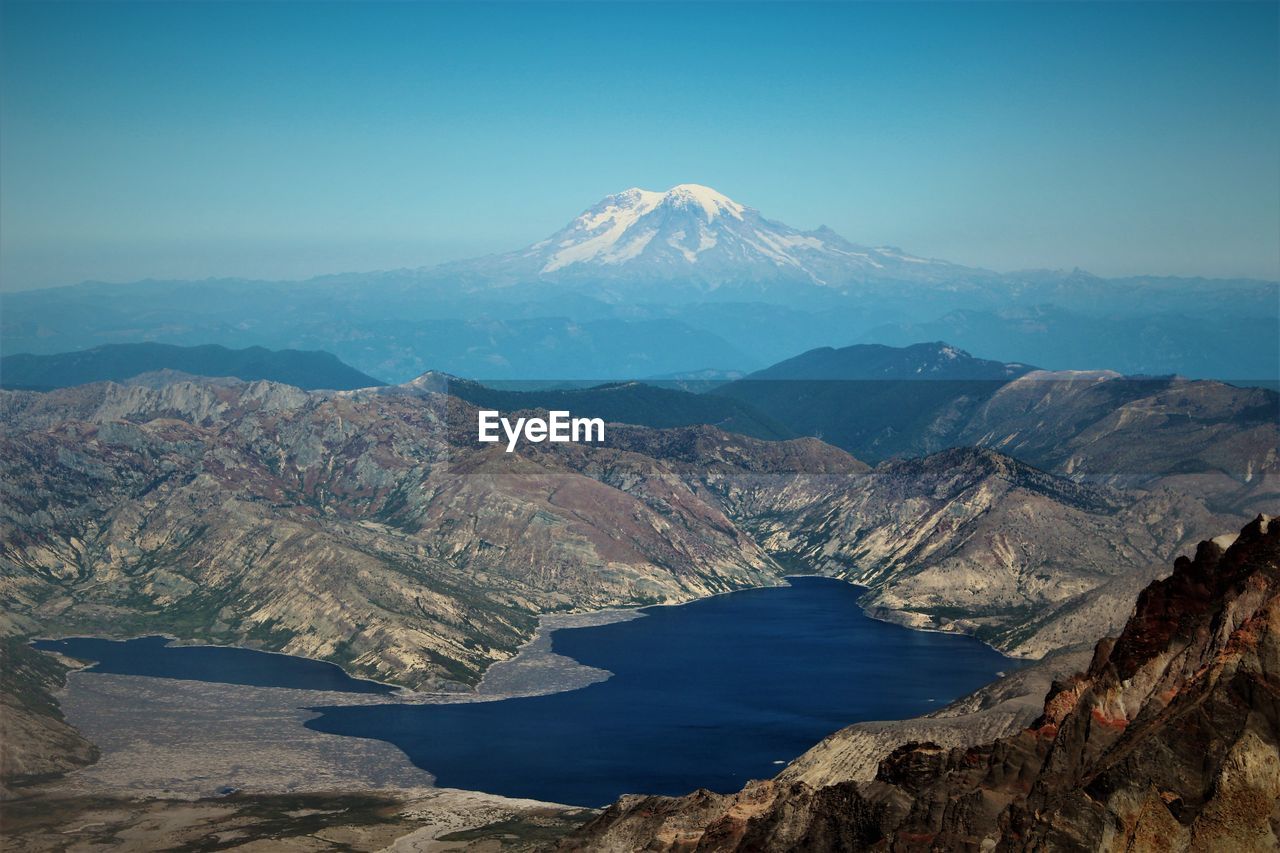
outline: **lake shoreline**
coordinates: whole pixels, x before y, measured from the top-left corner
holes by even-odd
[[[292,778],[326,778],[342,790],[384,790],[390,787],[441,786],[436,770],[427,760],[419,763],[392,739],[328,732],[316,724],[323,712],[371,706],[393,706],[404,709],[485,704],[559,696],[610,681],[613,670],[554,650],[556,632],[602,628],[679,614],[684,607],[700,608],[733,594],[748,594],[744,603],[765,593],[821,582],[824,600],[840,589],[848,592],[839,606],[846,617],[858,616],[912,634],[947,636],[967,640],[1005,661],[1014,661],[964,633],[925,631],[877,619],[856,604],[867,589],[847,581],[816,575],[788,575],[782,585],[725,591],[680,603],[543,615],[533,636],[508,660],[492,665],[475,689],[469,692],[396,690],[390,693],[354,693],[283,687],[267,687],[78,670],[70,674],[59,699],[70,722],[103,751],[98,763],[71,775],[81,780],[73,788],[133,790],[141,794],[205,796],[218,789],[208,780],[225,772],[229,787],[268,794],[291,788],[283,776],[254,772],[247,762],[226,762],[230,739],[213,716],[204,719],[202,744],[185,744],[192,757],[178,754],[148,720],[186,709],[225,707],[249,731],[249,741],[266,744],[293,743],[293,757],[272,762],[280,766],[301,762]],[[762,776],[768,775],[829,733],[866,717],[844,716],[809,734],[812,739],[779,752]],[[316,773],[317,755],[334,750],[345,751],[341,772]],[[925,715],[952,698],[940,694],[906,714],[885,715],[882,719],[898,721]],[[308,661],[285,653],[194,643],[176,643],[168,636],[168,647],[240,650]],[[481,785],[446,782],[445,787],[513,795]],[[140,758],[136,744],[149,744],[163,760]],[[977,688],[997,679],[1004,665],[1000,663]],[[102,708],[131,708],[129,714],[102,714]],[[164,778],[146,769],[153,764],[165,766]],[[359,749],[342,746],[359,742]]]
[[[795,576],[786,586],[734,591],[737,595],[708,596],[687,603],[613,614],[600,625],[552,623],[526,651],[577,662],[596,674],[584,690],[555,693],[530,691],[506,704],[455,702],[408,707],[397,702],[312,706],[323,715],[307,722],[308,728],[346,736],[382,739],[400,746],[415,764],[436,774],[444,785],[590,806],[609,801],[621,792],[680,793],[699,787],[730,791],[750,778],[764,778],[829,734],[858,721],[909,719],[926,714],[998,679],[1013,661],[973,637],[949,632],[926,632],[872,618],[856,604],[865,591],[846,581],[819,576]],[[591,756],[592,773],[602,781],[560,779],[565,770],[556,758],[549,766],[545,754]],[[495,776],[472,762],[474,756],[493,756]],[[830,685],[815,695],[813,683]],[[707,754],[701,764],[690,756]]]
[[[108,636],[78,633],[33,635],[28,638],[28,645],[42,640],[103,639],[120,642],[163,636],[171,647],[223,649],[236,649],[318,662],[336,666],[351,679],[389,688],[392,692],[385,695],[411,703],[471,697],[496,700],[526,696],[548,695],[578,689],[608,679],[613,673],[584,665],[551,651],[551,635],[558,630],[601,625],[643,617],[646,609],[678,607],[727,595],[789,586],[792,579],[823,578],[847,584],[864,594],[872,588],[846,579],[819,574],[793,573],[780,576],[781,584],[724,590],[682,601],[571,612],[550,612],[538,614],[538,623],[530,637],[519,646],[512,657],[492,663],[474,686],[458,685],[459,689],[419,690],[355,673],[338,662],[280,651],[236,644],[215,644],[184,639],[163,631]],[[907,618],[894,618],[900,611],[863,607],[859,596],[859,608],[868,618],[919,632],[974,638],[1013,663],[1025,665],[1038,659],[1013,655],[992,645],[971,631],[918,624]],[[87,662],[76,669],[91,671],[95,662]],[[502,674],[494,686],[494,671]]]

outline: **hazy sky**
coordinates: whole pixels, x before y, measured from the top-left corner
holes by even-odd
[[[750,4],[456,4],[5,3],[0,9],[0,281],[7,290],[99,279],[230,276],[277,277],[419,265],[521,246],[544,237],[610,191],[702,182],[797,228],[828,224],[850,239],[997,269],[1080,266],[1100,274],[1157,273],[1280,277],[1280,23],[1277,3]]]

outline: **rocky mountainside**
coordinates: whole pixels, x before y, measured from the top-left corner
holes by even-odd
[[[1046,695],[1041,716],[1020,732],[981,745],[951,748],[928,742],[905,743],[880,762],[874,781],[834,780],[813,774],[812,760],[799,759],[799,770],[726,796],[702,791],[681,798],[625,797],[565,842],[562,849],[705,851],[781,849],[796,850],[1273,850],[1280,842],[1276,817],[1280,796],[1280,691],[1276,687],[1280,655],[1280,526],[1259,516],[1227,548],[1215,541],[1201,542],[1194,559],[1178,558],[1172,575],[1144,589],[1119,638],[1100,640],[1085,671],[1054,683]]]
[[[1151,378],[1124,377],[1109,371],[1034,371],[1001,386],[954,435],[954,442],[992,447],[1046,469],[1080,480],[1126,486],[1162,483],[1190,493],[1212,496],[1217,505],[1239,513],[1256,514],[1279,498],[1280,394],[1257,387],[1238,387],[1221,382],[1184,380],[1174,377]]]
[[[527,637],[537,612],[678,600],[736,587],[775,583],[783,565],[871,584],[876,613],[908,623],[974,632],[1014,650],[1033,655],[1105,632],[1106,618],[1054,626],[1052,646],[1018,634],[1030,621],[1111,581],[1116,574],[1160,564],[1195,535],[1230,524],[1195,502],[1171,494],[1131,495],[1074,484],[988,451],[957,451],[874,469],[815,439],[767,443],[701,426],[666,430],[614,425],[605,446],[543,445],[510,455],[474,444],[474,408],[420,384],[344,394],[311,393],[268,383],[178,382],[158,387],[103,384],[43,394],[4,394],[6,519],[4,583],[18,605],[6,617],[13,630],[163,630],[192,638],[259,645],[336,661],[362,674],[416,686],[452,681],[470,683]],[[1062,518],[1051,537],[1035,531],[1038,518]]]
[[[180,382],[156,389],[105,384],[42,394],[5,393],[3,586],[14,606],[5,619],[52,630],[165,631],[189,638],[254,645],[332,660],[364,675],[418,687],[453,681],[472,684],[488,663],[509,656],[531,630],[537,613],[562,609],[684,600],[717,591],[779,582],[777,565],[715,506],[700,498],[656,458],[575,444],[515,455],[474,443],[475,410],[454,398],[427,392],[322,394],[262,382],[234,385]],[[607,469],[620,488],[578,472],[590,464]]]
[[[1236,519],[1211,512],[1201,502],[1171,490],[1127,493],[1081,484],[1049,474],[989,449],[964,447],[917,459],[886,462],[856,481],[782,519],[765,512],[744,524],[778,558],[871,587],[863,605],[877,616],[917,627],[974,633],[1006,652],[1037,657],[1054,649],[1095,639],[1120,625],[1128,605],[1087,608],[1095,592],[1118,579],[1165,565],[1207,531],[1231,528]],[[1077,611],[1077,620],[1066,624],[1049,618],[1065,608]]]
[[[1060,650],[1010,673],[933,713],[910,719],[856,723],[830,735],[791,762],[778,774],[777,781],[786,784],[801,782],[815,788],[852,781],[869,781],[875,778],[881,761],[902,744],[910,742],[931,742],[947,748],[964,747],[1015,734],[1033,723],[1042,714],[1044,697],[1056,681],[1070,676],[1088,666],[1092,655],[1091,647],[1084,645]]]
[[[1121,627],[1137,590],[1165,572],[1172,559],[1208,532],[1233,529],[1243,522],[1236,514],[1214,511],[1199,499],[1170,488],[1128,491],[1077,483],[984,448],[958,448],[919,459],[885,462],[873,469],[831,465],[829,444],[795,441],[776,445],[766,467],[749,458],[759,450],[711,430],[641,430],[614,428],[611,442],[661,458],[701,495],[714,502],[778,562],[796,572],[816,572],[870,587],[862,603],[876,617],[920,628],[974,634],[1009,654],[1031,657],[1094,640]]]
[[[1127,377],[1111,371],[1046,371],[977,359],[943,343],[900,347],[860,347],[813,351],[719,388],[714,394],[733,397],[801,434],[817,436],[871,462],[897,455],[918,456],[957,446],[990,447],[1042,469],[1078,480],[1127,487],[1170,486],[1205,498],[1224,511],[1249,516],[1268,508],[1280,495],[1280,394],[1260,388],[1167,377]]]
[[[348,392],[312,392],[267,382],[180,380],[123,385],[103,383],[49,392],[0,392],[0,592],[9,604],[0,618],[3,636],[74,633],[120,636],[162,632],[187,640],[264,648],[332,661],[354,673],[415,688],[463,688],[529,638],[539,613],[681,601],[727,590],[778,583],[786,571],[818,571],[872,585],[875,614],[911,624],[977,633],[1003,648],[1031,656],[1100,635],[1112,626],[1125,572],[1145,572],[1203,533],[1227,529],[1232,520],[1176,493],[1131,493],[1074,483],[988,450],[955,451],[874,468],[819,440],[762,441],[701,425],[668,429],[612,424],[604,444],[524,445],[517,454],[475,442],[476,408],[423,382]]]

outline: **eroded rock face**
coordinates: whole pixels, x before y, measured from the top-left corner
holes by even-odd
[[[1035,655],[1102,634],[1118,608],[1102,608],[1097,619],[1076,601],[1117,574],[1161,563],[1196,532],[1224,529],[1231,522],[1180,496],[1137,496],[1075,484],[986,450],[962,450],[870,468],[816,439],[767,443],[703,426],[664,430],[612,425],[604,445],[531,445],[514,454],[475,442],[475,408],[418,384],[355,392],[307,392],[270,383],[178,381],[156,386],[91,385],[44,394],[0,393],[4,419],[0,583],[17,605],[5,613],[6,631],[169,632],[184,638],[259,646],[335,661],[357,673],[415,687],[474,683],[489,664],[510,656],[543,611],[680,601],[737,588],[775,584],[787,569],[815,570],[872,585],[876,614],[915,625],[975,632],[1004,647]],[[1071,605],[1071,619],[1046,625],[1048,643],[1013,634],[1060,604]],[[1058,519],[1045,535],[1042,519]]]
[[[356,674],[423,689],[472,685],[490,664],[510,657],[544,612],[681,601],[738,588],[776,584],[787,571],[818,571],[871,585],[867,600],[877,615],[915,625],[976,633],[1000,647],[1033,657],[1111,631],[1129,610],[1133,585],[1147,580],[1192,538],[1229,529],[1234,521],[1177,492],[1135,493],[1073,483],[989,450],[955,450],[871,468],[815,438],[769,443],[702,426],[663,430],[610,424],[604,445],[529,445],[512,454],[475,442],[476,410],[426,383],[350,392],[307,392],[271,383],[175,379],[134,385],[96,384],[42,394],[0,391],[0,592],[9,604],[0,615],[0,635],[89,633],[118,636],[165,632],[186,640],[253,646],[334,661]],[[932,729],[945,746],[957,736]],[[986,735],[1004,733],[988,720]]]
[[[1178,377],[1127,377],[1112,371],[1049,371],[982,361],[940,343],[903,348],[856,346],[838,350],[816,350],[734,382],[715,392],[748,404],[804,435],[818,435],[866,460],[879,461],[897,457],[921,457],[953,447],[987,447],[1046,471],[1082,482],[1125,488],[1170,488],[1197,495],[1247,519],[1273,504],[1280,467],[1280,399],[1274,391]]]
[[[934,743],[905,743],[882,761],[874,781],[845,781],[818,787],[784,779],[752,784],[735,796],[697,794],[682,798],[624,798],[565,842],[564,849],[663,850],[1077,850],[1273,850],[1280,842],[1280,551],[1280,524],[1259,516],[1226,550],[1211,541],[1200,544],[1194,559],[1179,558],[1172,575],[1147,587],[1118,639],[1099,642],[1087,670],[1055,684],[1046,697],[1042,715],[1025,730],[981,746],[945,749]]]
[[[1009,382],[984,403],[953,440],[958,444],[991,447],[1044,469],[1090,482],[1121,486],[1164,484],[1195,495],[1213,496],[1214,502],[1238,512],[1256,514],[1273,503],[1278,465],[1280,401],[1272,391],[1201,380],[1123,377],[1106,371],[1034,371]]]
[[[9,634],[40,626],[44,631],[171,632],[179,637],[259,646],[335,661],[358,673],[414,687],[475,683],[488,663],[508,657],[531,632],[539,612],[680,601],[731,589],[780,583],[781,568],[709,498],[662,458],[618,447],[559,445],[516,454],[475,444],[475,410],[456,399],[429,392],[310,393],[262,382],[233,384],[180,382],[157,388],[98,385],[41,394],[1,394],[4,410],[0,585],[11,602]],[[786,457],[787,448],[735,437],[738,461],[725,456],[723,477],[745,472],[741,459],[767,472],[771,456]],[[826,462],[837,473],[864,470],[847,454],[826,448]]]
[[[1047,473],[988,449],[962,447],[919,459],[889,461],[826,497],[781,517],[765,512],[746,524],[772,554],[871,587],[864,604],[876,616],[916,627],[974,633],[1006,652],[1033,657],[1119,629],[1134,593],[1122,588],[1123,602],[1112,596],[1099,607],[1093,604],[1092,593],[1117,579],[1141,573],[1144,584],[1207,531],[1231,529],[1243,520],[1209,511],[1201,501],[1172,491],[1128,492],[1081,484]]]

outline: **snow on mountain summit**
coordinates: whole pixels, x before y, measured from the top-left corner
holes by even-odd
[[[723,213],[741,220],[745,208],[728,197],[709,187],[696,184],[680,184],[665,193],[664,200],[674,206],[696,205],[702,208],[709,220]]]
[[[690,262],[696,262],[698,254],[715,245],[716,239],[710,226],[722,215],[742,220],[745,207],[713,189],[695,184],[681,184],[665,192],[632,188],[607,197],[575,219],[568,227],[534,248],[548,247],[553,250],[540,272],[550,273],[576,263],[592,262],[617,265],[643,253],[661,229],[661,224],[675,218],[688,219],[683,229],[670,232],[667,244],[679,250],[688,233],[696,233],[697,240],[682,252]]]
[[[890,247],[871,248],[853,244],[826,227],[806,232],[762,216],[759,212],[704,184],[684,183],[661,192],[634,187],[605,197],[550,237],[523,250],[483,260],[484,269],[509,281],[528,280],[620,282],[687,282],[709,290],[728,284],[756,285],[791,281],[838,288],[869,279],[939,280],[959,269],[944,262],[916,257]]]

